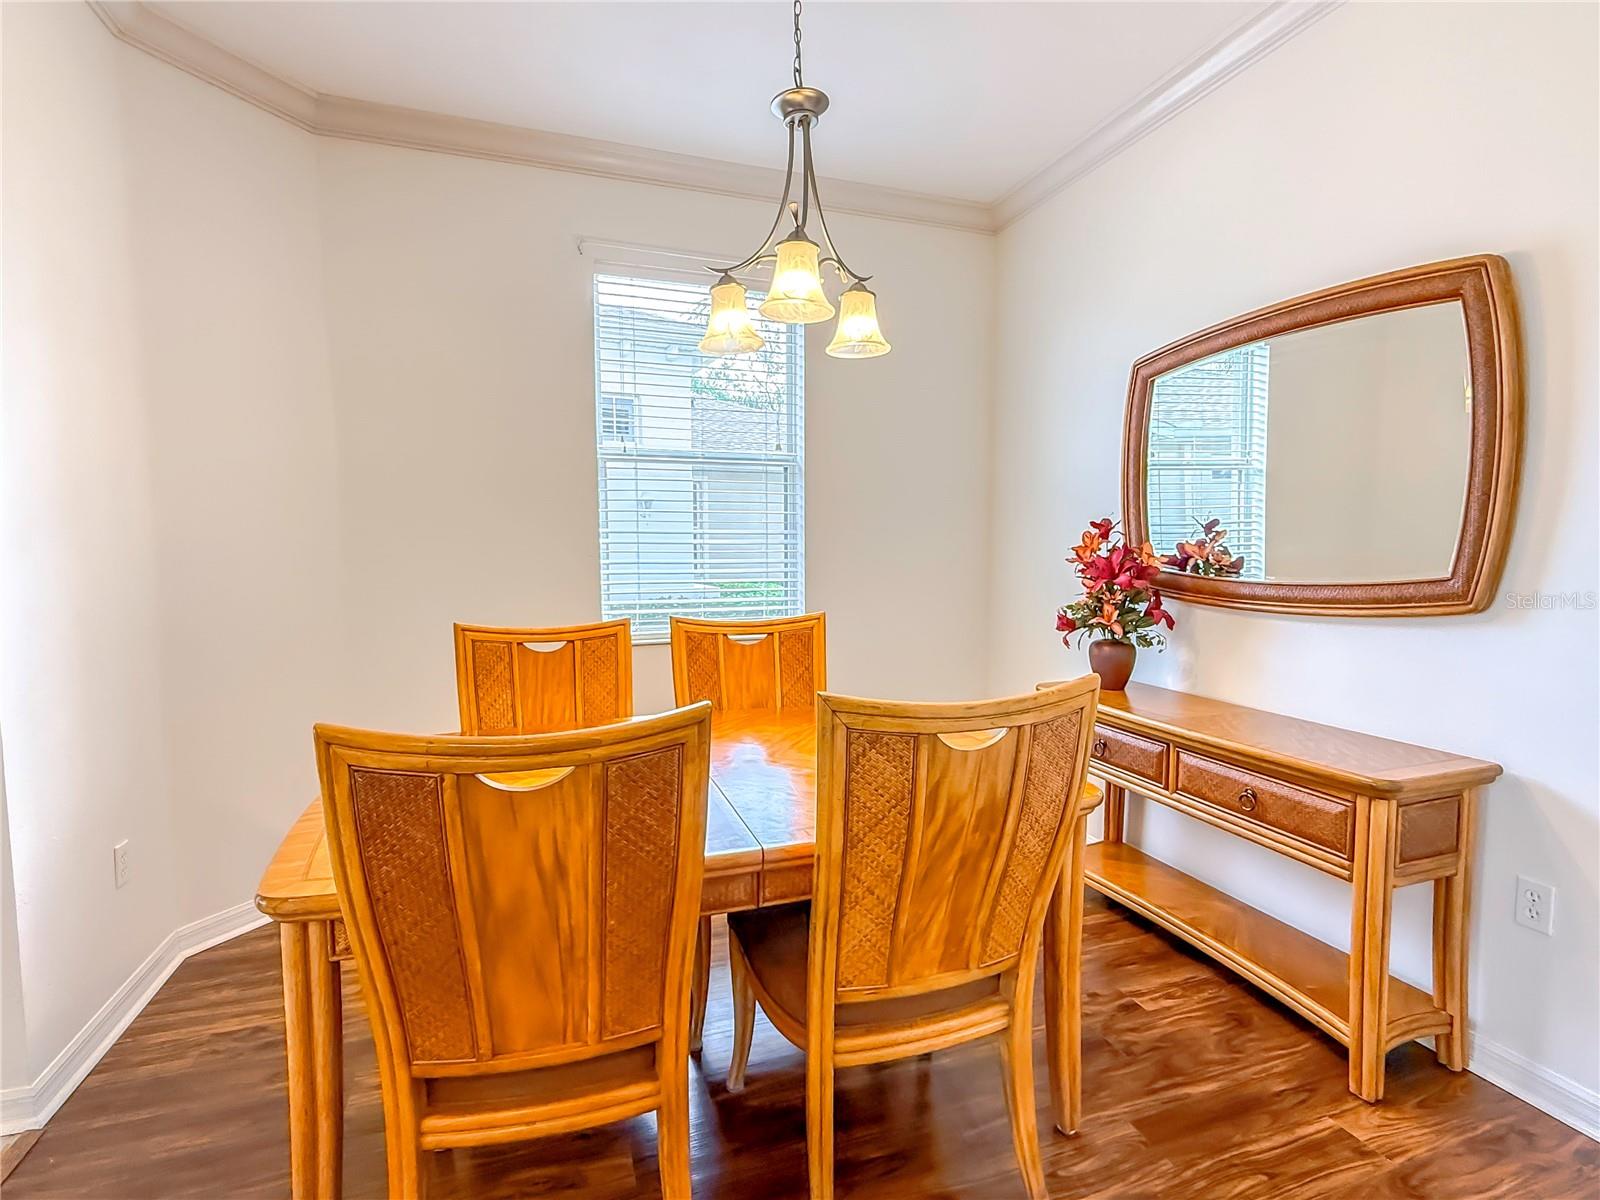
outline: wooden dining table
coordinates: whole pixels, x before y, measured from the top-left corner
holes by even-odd
[[[342,1005],[342,964],[351,952],[331,869],[321,799],[309,804],[290,828],[261,878],[255,905],[279,925],[284,998],[292,1196],[328,1200],[341,1194],[344,1105]],[[712,915],[806,899],[811,893],[816,808],[816,738],[814,714],[808,710],[718,712],[713,720],[702,915]],[[1084,820],[1080,820],[1046,920],[1044,978],[1049,1078],[1054,1124],[1065,1133],[1076,1130],[1081,1111],[1079,1072],[1081,998],[1078,984],[1082,927]],[[1083,818],[1102,801],[1099,787],[1085,783]]]

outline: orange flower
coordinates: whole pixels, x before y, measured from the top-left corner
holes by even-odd
[[[1081,562],[1087,562],[1099,552],[1104,543],[1104,539],[1092,529],[1084,532],[1081,543],[1073,549],[1074,556]]]

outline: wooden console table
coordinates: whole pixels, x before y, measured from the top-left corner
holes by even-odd
[[[1369,1102],[1383,1096],[1385,1052],[1400,1043],[1433,1034],[1439,1061],[1453,1071],[1464,1069],[1467,1008],[1467,923],[1475,809],[1480,789],[1502,773],[1499,765],[1135,683],[1124,692],[1102,693],[1090,772],[1106,785],[1104,841],[1085,850],[1086,884],[1155,922],[1241,974],[1350,1048],[1349,1089]],[[1127,789],[1352,884],[1351,946],[1347,955],[1146,855],[1123,840],[1125,797]],[[1425,880],[1434,883],[1432,994],[1388,975],[1393,890]]]

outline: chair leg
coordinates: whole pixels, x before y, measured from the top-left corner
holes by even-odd
[[[749,968],[737,939],[730,929],[728,942],[730,975],[733,1010],[733,1042],[727,1078],[727,1090],[731,1093],[741,1092],[745,1085],[745,1076],[753,1035],[756,1001],[749,975]]]
[[[691,1200],[690,1123],[687,1078],[686,1072],[674,1078],[671,1072],[664,1074],[662,1103],[658,1111],[658,1162],[663,1200]]]
[[[712,927],[710,916],[704,916],[700,919],[691,989],[689,1047],[691,1054],[701,1051],[709,987]]]
[[[415,1129],[392,1134],[386,1129],[386,1153],[388,1172],[388,1195],[396,1200],[426,1200],[428,1188],[427,1155],[422,1149]]]
[[[1033,1052],[1030,986],[1026,999],[1015,997],[1011,1024],[1002,1037],[1001,1050],[1007,1105],[1019,1168],[1030,1200],[1045,1200],[1047,1195],[1040,1151],[1034,1090]]]
[[[806,1116],[809,1188],[810,1200],[834,1200],[834,1072],[830,1038],[817,1038],[807,1052],[807,1094]],[[827,1046],[818,1046],[817,1042],[826,1042]]]

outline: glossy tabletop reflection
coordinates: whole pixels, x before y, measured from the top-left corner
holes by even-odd
[[[809,710],[760,710],[723,712],[714,716],[711,755],[712,790],[738,815],[768,862],[809,860],[814,852],[816,803],[816,740],[815,713]]]

